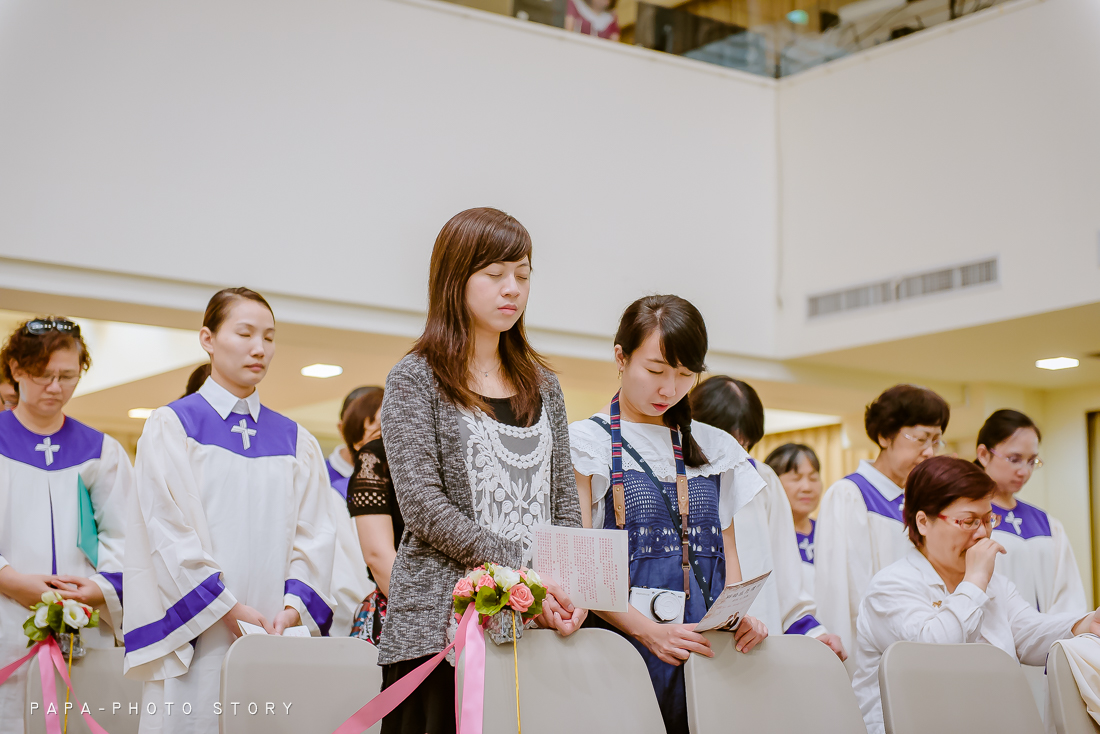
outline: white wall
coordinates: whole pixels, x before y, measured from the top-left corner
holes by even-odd
[[[0,256],[220,286],[242,284],[291,296],[417,313],[426,305],[427,264],[434,237],[447,218],[466,207],[491,205],[514,213],[534,234],[536,275],[528,323],[546,330],[610,338],[623,306],[644,293],[676,292],[695,301],[707,316],[716,350],[766,356],[774,350],[776,184],[774,82],[441,3],[385,0],[109,0],[92,4],[70,0],[0,0]]]
[[[778,323],[780,355],[806,354],[1000,320],[1095,301],[1100,291],[1100,135],[1100,4],[1093,0],[1026,0],[1004,5],[784,80],[780,86],[782,308]],[[1001,288],[806,321],[807,295],[989,256],[1000,255]]]

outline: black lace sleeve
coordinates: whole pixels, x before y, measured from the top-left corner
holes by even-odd
[[[394,509],[391,504],[393,496],[392,484],[384,454],[371,442],[361,448],[356,456],[353,473],[349,480],[347,495],[347,506],[350,516],[374,514],[392,515]]]

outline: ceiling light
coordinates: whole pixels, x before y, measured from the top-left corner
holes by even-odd
[[[306,377],[323,378],[328,378],[340,375],[343,371],[342,367],[336,365],[322,364],[318,363],[301,368],[301,374]]]
[[[1035,366],[1041,369],[1052,370],[1059,370],[1079,367],[1079,360],[1074,358],[1064,357],[1042,359],[1035,361]]]
[[[131,418],[144,420],[149,418],[154,411],[154,409],[148,408],[133,408],[128,411],[128,416]]]

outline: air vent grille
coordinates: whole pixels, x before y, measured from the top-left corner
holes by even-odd
[[[808,318],[814,318],[841,312],[856,310],[998,282],[998,259],[994,258],[977,262],[885,280],[852,288],[839,290],[808,297]]]

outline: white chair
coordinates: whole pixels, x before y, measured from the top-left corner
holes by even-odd
[[[93,718],[112,734],[137,734],[139,718],[138,712],[142,699],[142,683],[124,678],[123,671],[124,648],[88,649],[84,659],[72,661],[71,678],[75,695],[87,705]],[[25,734],[43,734],[47,731],[40,673],[37,656],[27,663],[28,682],[25,709]],[[72,734],[90,734],[90,730],[75,705],[68,715],[68,731]],[[59,673],[53,670],[58,698],[58,706],[63,718],[66,687]],[[32,712],[32,702],[37,705]],[[134,704],[133,714],[129,707]]]
[[[1060,642],[1055,642],[1048,655],[1047,664],[1048,687],[1054,727],[1057,734],[1100,734],[1100,727],[1089,714],[1071,669],[1065,652]]]
[[[1044,728],[1030,688],[1018,661],[1000,649],[987,644],[940,644],[896,642],[887,649],[882,658],[879,675],[883,715],[887,734],[972,734],[976,732],[996,732],[1000,734],[1042,734]]]
[[[693,654],[687,662],[685,672],[689,729],[694,734],[716,734],[734,731],[800,734],[804,732],[819,734],[864,734],[866,729],[844,665],[830,649],[818,640],[799,635],[771,635],[749,653],[736,652],[734,634],[715,631],[705,633],[715,654],[713,658]]]
[[[220,730],[222,734],[330,734],[368,701],[378,694],[381,687],[381,669],[377,664],[377,649],[365,641],[349,637],[325,638],[286,638],[279,636],[257,634],[240,637],[230,648],[222,664],[221,683],[222,712]],[[367,730],[371,734],[379,731],[380,723]],[[238,702],[234,716],[232,702]],[[284,704],[291,704],[289,713]]]
[[[644,660],[629,642],[616,633],[599,629],[582,629],[563,639],[551,630],[525,630],[517,645],[522,729],[528,734],[551,734],[564,731],[583,732],[629,732],[633,734],[665,734],[663,720]],[[509,644],[497,646],[486,637],[485,691],[492,697],[484,706],[484,734],[514,734],[517,730],[513,646]],[[465,652],[459,662],[459,672],[463,670]]]

